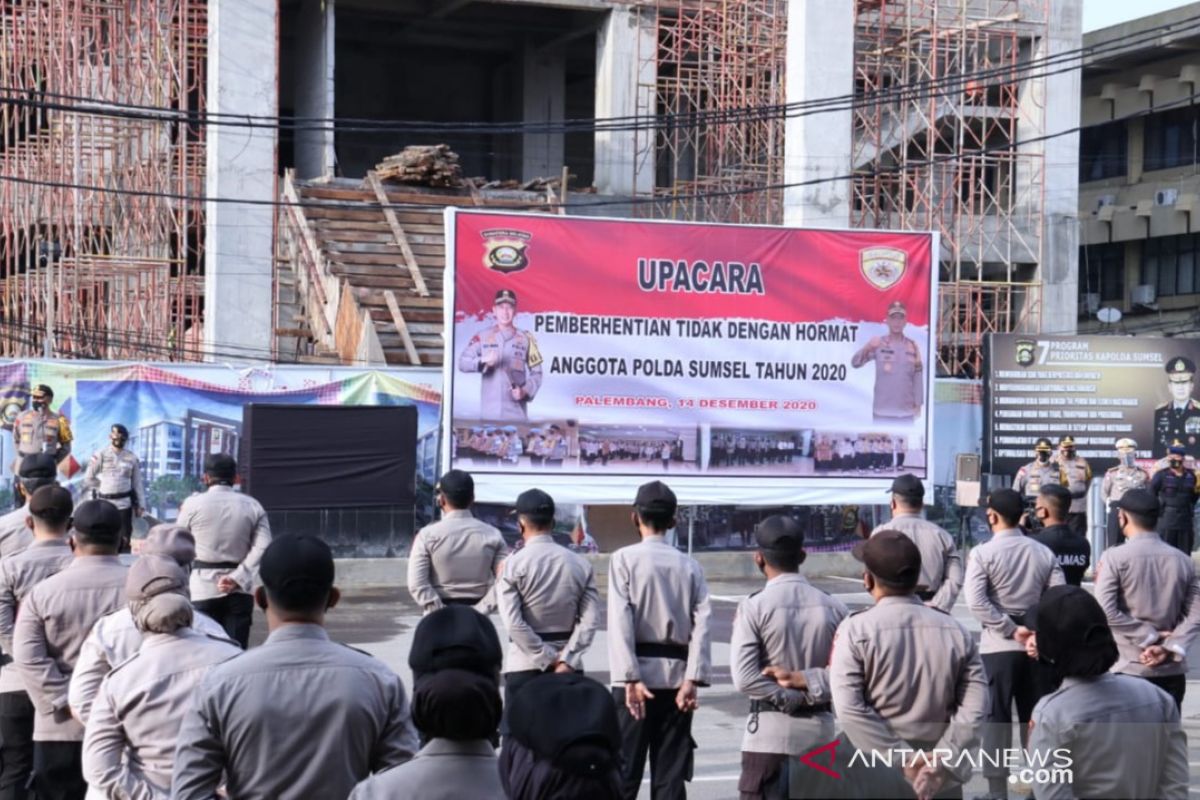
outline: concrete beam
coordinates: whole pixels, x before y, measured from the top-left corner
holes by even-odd
[[[650,55],[657,51],[657,33],[653,15],[634,8],[616,7],[605,18],[597,34],[595,113],[597,119],[642,117],[647,125],[653,122],[656,75],[655,61]],[[644,195],[653,192],[655,177],[654,131],[649,127],[639,131],[624,130],[614,131],[597,130],[594,139],[594,184],[599,194],[622,196]]]
[[[527,43],[522,54],[522,89],[523,123],[561,122],[565,116],[565,93],[566,89],[565,48],[561,46],[554,48],[539,48]],[[565,160],[564,136],[562,132],[528,133],[522,135],[522,180],[559,175]]]
[[[302,0],[298,14],[296,44],[295,104],[296,116],[313,119],[333,119],[335,115],[335,0]],[[299,179],[310,179],[333,173],[335,167],[334,132],[331,124],[328,130],[297,130],[295,134],[295,167]]]

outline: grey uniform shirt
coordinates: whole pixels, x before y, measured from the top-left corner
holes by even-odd
[[[949,749],[960,766],[955,775],[961,782],[969,776],[970,763],[956,754],[973,745],[988,708],[987,683],[979,651],[967,629],[950,615],[928,607],[914,595],[881,597],[872,608],[848,616],[838,629],[830,666],[830,681],[835,713],[847,737],[860,750],[882,752],[937,742],[936,747]]]
[[[83,771],[91,790],[98,790],[106,796],[149,800],[169,797],[177,733],[199,683],[212,667],[243,652],[238,645],[224,638],[215,638],[188,627],[172,633],[150,633],[139,650],[103,678],[86,726],[83,751]]]
[[[33,540],[33,534],[26,523],[29,516],[28,510],[25,506],[0,516],[0,559],[6,559],[26,549]]]
[[[34,585],[62,570],[73,561],[73,554],[66,539],[34,541],[26,550],[10,558],[0,560],[0,643],[6,656],[4,665],[0,670],[0,693],[25,692],[24,683],[15,665],[11,662],[15,629],[18,609],[25,596]]]
[[[434,737],[409,762],[373,776],[358,785],[350,795],[350,800],[496,800],[506,797],[499,775],[498,762],[492,745],[485,740],[455,741]]]
[[[103,497],[120,509],[126,509],[132,506],[135,498],[139,507],[145,507],[146,497],[142,474],[138,457],[127,449],[110,445],[92,456],[85,471],[83,486],[87,489],[94,490],[101,495],[117,495],[132,492],[134,497],[107,498]]]
[[[929,601],[932,606],[948,612],[952,609],[961,590],[964,579],[964,569],[962,557],[950,534],[940,527],[916,514],[898,514],[888,522],[877,526],[872,535],[882,530],[890,529],[900,531],[916,544],[921,554],[921,573],[917,590],[934,592],[934,597]]]
[[[1033,784],[1037,800],[1073,800],[1080,797],[1167,798],[1182,800],[1188,797],[1189,773],[1187,738],[1181,727],[1179,710],[1169,695],[1147,681],[1121,675],[1109,674],[1090,679],[1066,677],[1058,690],[1041,698],[1033,712],[1029,750],[1038,753],[1050,753],[1048,767],[1061,766],[1053,751],[1060,748],[1069,750],[1071,780],[1040,781]]]
[[[459,359],[459,370],[463,372],[480,372],[481,376],[480,418],[486,420],[523,420],[527,418],[526,404],[537,395],[542,381],[542,359],[533,336],[514,327],[504,330],[495,324],[471,338]],[[484,366],[481,360],[483,356],[493,352],[499,355],[495,366]],[[520,401],[512,399],[513,386],[523,387],[526,398]]]
[[[498,529],[475,518],[468,509],[445,512],[442,519],[421,529],[414,538],[408,564],[408,586],[414,601],[427,612],[439,609],[444,605],[443,599],[464,599],[481,598],[474,608],[485,615],[496,608],[492,588],[496,578],[497,569],[509,552],[504,540]]]
[[[497,584],[497,599],[501,618],[510,638],[505,671],[545,670],[560,660],[577,670],[583,670],[582,655],[590,646],[599,623],[599,597],[592,565],[587,559],[557,544],[548,533],[530,538],[523,548],[505,560]]]
[[[205,600],[224,596],[217,588],[217,579],[226,575],[236,580],[242,593],[250,593],[254,587],[262,554],[271,541],[271,532],[266,512],[258,501],[225,485],[212,485],[205,492],[188,497],[181,506],[177,523],[191,532],[196,542],[196,561],[238,564],[237,568],[227,569],[194,568],[189,581],[192,600]]]
[[[837,627],[849,612],[842,602],[811,585],[803,575],[794,573],[776,576],[767,582],[764,588],[740,603],[734,620],[731,644],[731,670],[734,687],[754,701],[780,709],[809,705],[828,705],[831,701],[827,667]],[[833,717],[828,711],[807,717],[796,717],[768,711],[751,716],[742,745],[742,751],[798,755],[833,738]],[[761,673],[769,665],[803,672],[808,689],[804,691],[783,688]]]
[[[1157,533],[1145,532],[1128,538],[1123,546],[1106,549],[1100,559],[1095,584],[1095,596],[1104,609],[1118,646],[1119,659],[1112,670],[1138,676],[1157,677],[1187,674],[1185,655],[1200,625],[1200,583],[1192,559],[1161,539]],[[1143,666],[1139,660],[1142,650],[1157,640],[1160,631],[1174,631],[1163,643],[1175,656],[1156,667]]]
[[[287,624],[272,631],[264,644],[213,669],[201,682],[179,732],[171,791],[174,800],[212,800],[224,773],[228,796],[240,800],[301,800],[345,797],[367,776],[408,761],[419,747],[407,696],[400,677],[371,656],[330,640],[323,627],[309,624]]]
[[[68,702],[74,716],[86,725],[92,704],[106,675],[138,652],[143,642],[143,635],[136,627],[130,610],[127,606],[99,619],[92,628],[83,645],[69,683]],[[227,641],[228,635],[222,626],[203,613],[194,610],[192,627],[199,633]]]
[[[82,741],[84,727],[71,716],[68,701],[69,680],[85,639],[99,618],[126,604],[125,585],[127,568],[116,555],[76,557],[61,571],[35,585],[26,595],[17,618],[14,639],[14,660],[35,709],[34,741]]]
[[[1027,611],[1036,605],[1047,588],[1065,583],[1065,579],[1054,553],[1049,548],[1026,536],[1018,528],[996,532],[991,540],[972,549],[970,553],[965,582],[967,602],[973,615],[980,621],[983,630],[980,642],[980,652],[985,653],[1025,650],[1025,645],[1012,637]]]
[[[1133,489],[1147,489],[1150,482],[1150,476],[1142,467],[1120,465],[1107,469],[1102,484],[1102,495],[1106,504],[1111,504],[1121,499],[1125,493]]]
[[[924,389],[923,366],[919,348],[914,341],[902,335],[894,336],[890,334],[871,340],[852,356],[851,365],[858,369],[873,360],[875,364],[875,378],[873,398],[873,412],[875,416],[898,419],[909,419],[919,413],[924,401]],[[875,340],[879,344],[872,354],[867,352]]]
[[[616,684],[641,681],[650,689],[676,689],[686,680],[708,686],[711,677],[710,602],[702,568],[697,562],[667,543],[662,535],[643,537],[643,542],[618,549],[610,558],[607,624],[611,681]],[[637,656],[637,644],[672,645],[686,649],[686,659]]]

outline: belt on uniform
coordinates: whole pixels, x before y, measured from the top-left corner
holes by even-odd
[[[241,564],[238,562],[213,562],[197,560],[193,562],[193,568],[198,569],[225,569],[230,570],[238,568]]]
[[[1026,614],[1008,614],[1007,616],[1016,624],[1019,626],[1026,626]]]
[[[688,648],[683,645],[656,643],[646,643],[640,642],[635,644],[635,655],[640,658],[662,658],[687,661],[688,656]]]
[[[98,499],[109,500],[116,500],[129,498],[133,497],[133,491],[126,491],[128,492],[109,494],[101,493],[97,493],[96,496]]]
[[[928,602],[932,600],[936,594],[936,592],[929,590],[924,590],[918,589],[915,593],[916,596],[923,601]]]
[[[804,718],[832,711],[831,703],[825,703],[801,706],[789,712],[778,708],[765,701],[752,700],[750,704],[750,714],[767,713],[779,713],[795,718]]]
[[[544,641],[565,641],[570,639],[572,635],[572,631],[553,631],[549,632],[535,632],[535,635]]]
[[[481,602],[483,599],[481,596],[476,598],[441,598],[444,605],[460,605],[473,606]]]

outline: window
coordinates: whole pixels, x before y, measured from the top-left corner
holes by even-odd
[[[1125,246],[1124,242],[1080,247],[1079,260],[1081,276],[1079,290],[1081,296],[1092,293],[1099,294],[1102,302],[1122,302],[1124,298]]]
[[[1123,176],[1127,173],[1127,127],[1125,121],[1117,121],[1094,127],[1085,128],[1081,131],[1080,144],[1080,181],[1085,182]]]
[[[1164,237],[1146,240],[1142,245],[1141,283],[1155,285],[1158,297],[1200,293],[1200,233],[1168,237]]]
[[[1197,105],[1148,115],[1145,121],[1145,140],[1144,167],[1147,171],[1173,168],[1196,163],[1196,142]]]

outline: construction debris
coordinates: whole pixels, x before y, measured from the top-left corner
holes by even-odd
[[[521,181],[513,179],[503,180],[490,180],[480,177],[466,179],[478,189],[495,189],[540,192],[552,191],[557,193],[561,189],[562,181],[561,176],[535,178],[525,181]]]
[[[381,181],[444,188],[459,188],[464,185],[459,156],[445,144],[408,146],[398,154],[386,158],[374,168]]]

